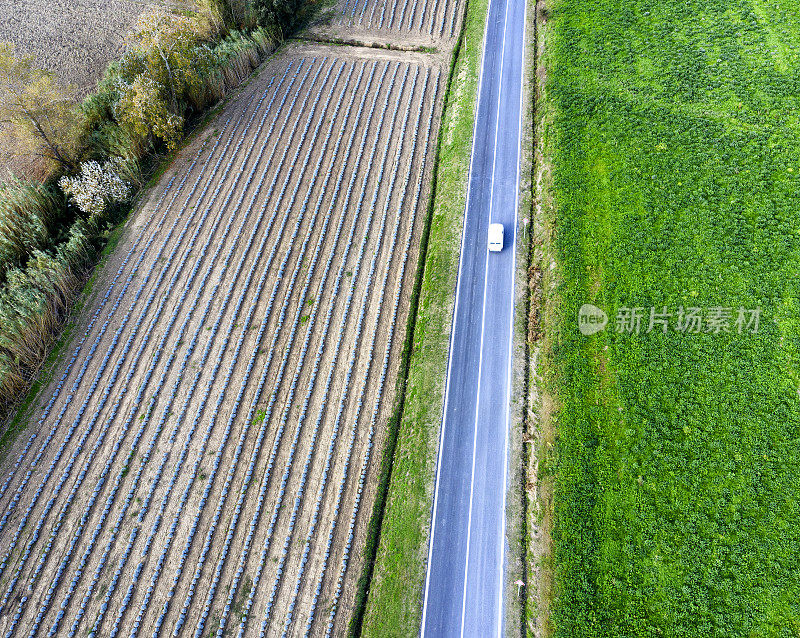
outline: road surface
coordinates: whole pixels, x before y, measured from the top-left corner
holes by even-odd
[[[443,423],[439,451],[421,634],[430,638],[473,636],[483,638],[502,635],[504,611],[505,505],[507,470],[517,214],[525,21],[525,0],[490,0],[478,97],[478,105],[449,361]],[[488,223],[501,222],[505,228],[505,247],[501,253],[487,253]]]

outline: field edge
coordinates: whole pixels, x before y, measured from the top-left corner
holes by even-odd
[[[509,447],[506,517],[507,545],[504,591],[505,599],[505,634],[509,636],[529,636],[530,604],[538,583],[537,575],[529,570],[529,548],[531,529],[530,514],[533,504],[535,472],[531,472],[531,464],[536,457],[534,429],[535,425],[533,401],[538,390],[535,374],[535,349],[538,344],[538,320],[542,297],[537,280],[530,275],[538,269],[537,257],[542,238],[537,226],[537,195],[535,191],[538,144],[536,120],[539,93],[536,89],[536,73],[538,61],[536,0],[526,0],[526,19],[524,41],[523,84],[518,204],[519,216],[515,284]]]
[[[534,151],[532,164],[533,178],[533,235],[529,255],[528,285],[531,297],[528,317],[525,442],[527,446],[523,460],[526,472],[525,535],[526,568],[525,635],[534,638],[547,638],[553,634],[550,611],[554,595],[554,581],[551,539],[553,514],[553,498],[555,479],[553,472],[556,423],[558,404],[552,381],[553,373],[550,354],[555,344],[555,318],[558,305],[557,285],[560,272],[554,249],[555,214],[551,168],[553,147],[552,130],[554,113],[547,97],[547,61],[545,57],[549,0],[530,0],[535,12],[534,37],[534,76],[535,105],[533,113]]]

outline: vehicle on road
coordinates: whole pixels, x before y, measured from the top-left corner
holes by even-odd
[[[503,250],[504,236],[504,226],[500,223],[490,223],[488,231],[488,250],[491,252],[499,252]]]

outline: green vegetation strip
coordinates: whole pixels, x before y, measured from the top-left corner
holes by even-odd
[[[800,368],[800,17],[792,0],[709,0],[674,3],[652,0],[555,0],[549,8],[545,60],[552,127],[544,133],[552,164],[555,211],[555,252],[559,267],[556,323],[547,326],[553,344],[547,355],[549,389],[558,402],[556,454],[546,465],[555,474],[553,631],[556,636],[800,636]],[[585,302],[608,312],[610,326],[591,337],[580,335],[576,315]],[[639,334],[615,321],[628,308],[644,309]],[[680,309],[699,308],[701,331],[682,330]],[[740,310],[761,310],[758,328],[737,325]],[[650,329],[650,307],[674,316]]]
[[[413,308],[407,350],[410,354],[405,391],[390,427],[390,440],[384,456],[378,496],[366,553],[370,563],[374,556],[375,563],[371,579],[362,580],[362,596],[369,589],[362,626],[358,611],[356,632],[364,636],[416,636],[419,631],[433,492],[435,464],[442,413],[448,351],[471,151],[480,60],[488,1],[472,0],[467,5],[464,27],[454,54],[439,141],[430,214],[423,241],[424,269],[418,282],[418,303]]]

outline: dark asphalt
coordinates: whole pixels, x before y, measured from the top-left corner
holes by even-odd
[[[458,284],[442,433],[438,460],[432,531],[421,634],[430,638],[458,636],[485,637],[502,635],[504,610],[505,508],[510,397],[509,393],[517,214],[525,13],[525,0],[490,0]],[[488,223],[499,222],[505,226],[505,245],[502,253],[487,253]]]

